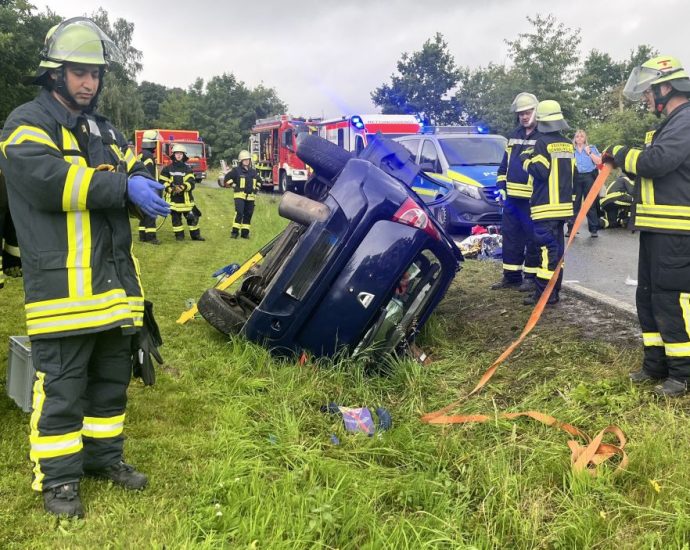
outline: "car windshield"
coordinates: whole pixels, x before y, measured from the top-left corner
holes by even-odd
[[[196,157],[204,157],[204,144],[200,142],[178,142],[183,144],[186,150],[186,153],[189,158]],[[172,147],[172,145],[169,146]]]
[[[465,136],[461,137],[440,137],[438,141],[449,165],[500,165],[505,151],[505,140],[499,136],[481,136],[477,135],[470,138]]]

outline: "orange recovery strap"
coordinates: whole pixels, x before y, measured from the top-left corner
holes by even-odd
[[[612,425],[603,429],[593,438],[574,426],[564,423],[549,415],[535,411],[502,413],[497,417],[512,420],[522,417],[530,418],[548,426],[560,429],[575,437],[585,441],[584,445],[574,439],[567,442],[571,452],[572,467],[574,471],[587,471],[594,474],[598,465],[616,456],[621,457],[616,471],[624,470],[629,462],[624,449],[626,442],[625,434],[619,427]],[[561,258],[551,278],[531,314],[518,339],[511,343],[492,364],[482,376],[472,391],[466,396],[436,411],[425,414],[421,418],[422,422],[430,424],[456,424],[483,423],[495,417],[478,414],[468,415],[452,415],[446,414],[458,407],[466,400],[480,391],[490,380],[498,368],[526,338],[538,322],[544,310],[547,301],[552,292],[562,268],[564,258]],[[610,166],[603,165],[575,220],[565,250],[567,251],[585,217],[610,173]],[[617,440],[617,444],[603,443],[603,437],[611,433]]]

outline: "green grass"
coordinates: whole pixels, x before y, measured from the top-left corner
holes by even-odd
[[[207,241],[175,243],[169,222],[159,232],[163,246],[135,244],[149,298],[153,300],[165,343],[162,351],[166,361],[153,388],[132,382],[127,420],[126,459],[150,475],[150,487],[135,495],[90,478],[82,483],[87,520],[58,522],[43,513],[41,499],[29,489],[28,418],[2,393],[0,403],[0,548],[364,548],[686,548],[690,535],[690,469],[688,401],[658,402],[627,382],[626,373],[640,363],[638,342],[606,343],[607,334],[593,334],[565,302],[545,318],[481,394],[465,404],[462,411],[486,413],[538,409],[592,433],[615,422],[629,435],[629,470],[615,477],[606,465],[598,478],[571,474],[566,434],[529,421],[496,420],[483,425],[440,427],[422,424],[418,417],[467,393],[504,347],[518,335],[529,313],[516,293],[487,291],[488,283],[500,275],[497,264],[469,260],[419,341],[435,360],[427,367],[400,360],[389,377],[368,376],[363,365],[346,359],[299,366],[293,361],[275,361],[264,349],[239,339],[228,341],[199,318],[182,327],[174,323],[187,301],[214,283],[209,274],[220,265],[247,258],[282,227],[274,197],[263,194],[257,204],[251,240],[230,240],[231,193],[208,185],[195,192],[204,214],[199,225]],[[386,406],[392,413],[394,428],[370,438],[345,433],[340,421],[318,410],[330,401],[352,406]],[[1,296],[0,342],[25,331],[20,280],[10,279]],[[0,351],[0,376],[5,379],[6,344]],[[330,443],[331,434],[339,436],[340,446]]]

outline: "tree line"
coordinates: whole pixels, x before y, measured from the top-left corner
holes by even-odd
[[[631,69],[656,53],[649,45],[639,45],[625,60],[615,60],[607,53],[593,49],[581,60],[579,30],[568,28],[551,15],[527,17],[532,29],[506,41],[510,63],[504,65],[492,63],[476,68],[458,67],[442,34],[438,33],[424,43],[419,51],[402,54],[394,75],[371,93],[372,101],[386,114],[416,113],[435,124],[483,124],[496,133],[508,133],[515,125],[515,117],[508,111],[514,96],[521,91],[530,91],[542,99],[555,99],[559,101],[572,128],[581,127],[587,129],[591,143],[639,145],[646,130],[654,124],[653,115],[646,114],[642,107],[625,101],[621,91]],[[98,109],[130,138],[137,128],[196,128],[212,147],[217,158],[234,158],[241,149],[246,148],[251,127],[257,119],[285,112],[287,107],[275,90],[261,85],[251,88],[231,73],[224,73],[205,81],[198,78],[186,89],[145,81],[137,84],[137,78],[143,68],[143,53],[132,46],[135,24],[121,18],[111,20],[107,12],[100,8],[90,15],[121,49],[125,58],[124,65],[111,65]],[[37,89],[29,81],[37,66],[45,35],[50,27],[64,19],[49,9],[42,13],[25,0],[0,0],[0,116],[2,122],[12,109],[35,96]]]
[[[531,29],[505,41],[510,61],[507,65],[491,63],[482,68],[458,67],[442,34],[438,33],[426,41],[419,51],[403,54],[397,64],[397,72],[371,93],[372,101],[386,113],[418,113],[429,123],[445,125],[466,124],[480,124],[497,133],[506,134],[516,125],[516,117],[508,110],[514,98],[521,90],[533,93],[540,99],[555,99],[561,104],[564,114],[573,130],[580,127],[587,130],[590,142],[602,145],[616,144],[641,145],[646,131],[654,124],[655,118],[640,105],[632,104],[623,98],[622,91],[631,69],[657,54],[650,45],[640,45],[632,51],[627,59],[615,60],[607,53],[593,49],[582,60],[579,49],[580,43],[579,29],[568,28],[552,15],[527,17]]]
[[[216,158],[235,158],[239,150],[247,147],[250,130],[257,119],[284,112],[287,108],[274,89],[261,85],[251,88],[230,73],[215,76],[206,82],[199,78],[186,89],[171,87],[148,81],[137,83],[137,77],[143,68],[143,53],[132,46],[135,24],[121,18],[111,20],[107,12],[101,8],[89,15],[117,45],[122,52],[125,60],[123,64],[111,64],[105,78],[105,85],[99,100],[99,111],[109,118],[131,140],[135,129],[154,128],[198,129],[204,140],[212,146]],[[49,9],[37,13],[36,8],[25,0],[0,0],[0,46],[4,54],[0,57],[0,123],[17,106],[32,99],[37,94],[37,87],[30,84],[31,77],[36,71],[45,36],[49,29],[64,18]]]

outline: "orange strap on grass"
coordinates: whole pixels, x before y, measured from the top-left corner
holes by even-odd
[[[623,449],[626,443],[625,434],[616,426],[609,426],[601,431],[593,438],[572,425],[561,422],[551,416],[535,411],[502,414],[498,417],[512,420],[521,417],[529,417],[546,425],[558,428],[574,436],[585,440],[588,444],[582,445],[573,439],[568,442],[571,452],[572,467],[576,471],[586,470],[593,473],[596,466],[615,456],[622,457],[617,469],[624,469],[628,462],[626,454]],[[493,418],[486,415],[447,415],[448,412],[456,408],[467,399],[481,390],[493,376],[498,368],[526,338],[539,321],[561,271],[564,258],[560,258],[555,270],[544,291],[540,297],[518,339],[511,343],[492,364],[482,376],[472,391],[466,396],[436,411],[421,416],[422,422],[433,424],[447,424],[482,423]],[[566,253],[574,237],[610,173],[610,166],[604,165],[585,199],[575,220],[565,249]],[[618,445],[602,443],[603,438],[608,432],[618,437]]]

